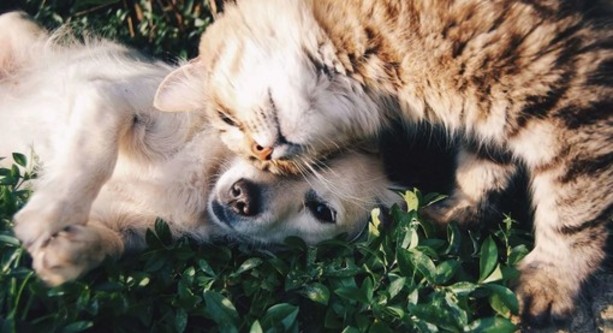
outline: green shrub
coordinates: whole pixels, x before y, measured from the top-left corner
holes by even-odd
[[[238,244],[199,245],[186,238],[173,244],[167,225],[159,220],[147,235],[148,250],[140,254],[127,256],[118,262],[109,261],[80,280],[52,288],[45,288],[29,267],[30,259],[11,232],[11,217],[27,199],[29,191],[22,189],[23,181],[32,176],[16,167],[0,170],[0,254],[0,332],[76,332],[80,331],[121,332],[145,331],[152,332],[299,332],[401,332],[511,332],[516,329],[509,319],[517,312],[517,300],[507,284],[518,274],[512,266],[528,252],[529,239],[524,231],[514,228],[514,221],[508,217],[494,230],[463,231],[452,223],[445,231],[438,231],[416,214],[416,209],[432,200],[434,196],[423,196],[415,189],[404,194],[409,210],[392,207],[388,214],[375,209],[368,229],[357,242],[351,243],[338,239],[327,241],[316,247],[308,247],[299,239],[290,237],[284,250],[274,252]],[[24,156],[18,155],[17,162],[24,164]]]

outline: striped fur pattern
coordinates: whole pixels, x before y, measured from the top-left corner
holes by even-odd
[[[479,208],[488,206],[487,198],[506,188],[519,165],[525,166],[530,176],[534,210],[536,247],[520,264],[521,275],[517,289],[524,318],[537,323],[568,316],[582,284],[605,260],[604,246],[613,211],[613,30],[610,9],[596,1],[539,0],[535,1],[487,0],[374,0],[352,1],[320,0],[245,0],[226,8],[225,14],[204,34],[200,47],[200,59],[170,76],[158,91],[156,103],[162,110],[177,111],[181,108],[171,102],[187,81],[194,80],[208,89],[207,93],[186,94],[180,99],[213,115],[223,140],[233,150],[274,172],[292,172],[332,152],[378,134],[393,117],[411,123],[427,122],[444,126],[451,136],[465,138],[472,142],[458,154],[457,188],[446,201],[427,208],[423,213],[442,224],[455,219],[465,223],[479,217]]]

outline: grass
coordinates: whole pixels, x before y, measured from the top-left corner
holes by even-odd
[[[200,332],[514,332],[511,316],[517,313],[517,301],[508,284],[518,275],[514,266],[528,251],[531,245],[530,235],[508,217],[498,224],[471,231],[463,230],[452,224],[445,230],[438,230],[418,216],[417,209],[435,199],[436,195],[423,195],[416,189],[403,194],[408,208],[391,207],[389,211],[374,210],[368,231],[357,242],[349,243],[336,238],[315,247],[308,247],[299,239],[287,239],[287,248],[278,252],[251,249],[244,246],[217,244],[199,245],[188,239],[172,242],[167,226],[160,220],[147,235],[148,249],[142,253],[126,256],[118,262],[109,261],[80,280],[49,289],[39,281],[30,267],[31,260],[12,233],[12,215],[27,202],[30,193],[23,184],[36,174],[21,171],[17,164],[9,169],[0,169],[0,332]],[[125,1],[91,0],[78,2],[27,0],[22,2],[23,7],[50,28],[67,22],[77,29],[89,29],[132,45],[153,55],[167,59],[195,56],[198,36],[211,19],[206,4],[190,1]],[[23,155],[14,155],[16,163],[26,165]]]

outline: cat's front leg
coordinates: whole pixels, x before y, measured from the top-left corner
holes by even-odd
[[[34,193],[28,203],[15,217],[15,233],[32,254],[43,244],[69,226],[86,224],[92,204],[104,183],[108,180],[114,169],[118,154],[118,139],[131,125],[131,112],[126,108],[127,103],[119,98],[112,83],[99,80],[73,88],[77,97],[53,107],[48,112],[57,112],[59,121],[68,121],[65,132],[57,134],[53,141],[54,155],[48,160],[43,161],[42,176],[37,181]],[[68,107],[70,110],[54,109]],[[69,119],[62,119],[67,113]]]
[[[108,256],[115,258],[119,257],[124,251],[124,243],[120,234],[97,221],[88,221],[87,225],[72,225],[65,228],[44,242],[37,250],[32,253],[34,269],[42,280],[49,285],[55,286],[74,279],[96,267]]]
[[[507,188],[517,169],[516,165],[507,156],[499,156],[495,159],[486,153],[473,150],[462,147],[457,156],[456,182],[454,190],[448,198],[423,208],[421,212],[424,217],[439,224],[446,224],[452,221],[465,225],[480,221],[486,216],[497,210],[498,199],[503,191]]]
[[[564,162],[555,167],[532,170],[532,180],[533,202],[535,206],[535,248],[519,263],[520,275],[516,291],[525,325],[547,325],[556,320],[567,320],[574,309],[582,286],[594,272],[598,270],[605,259],[605,249],[608,233],[607,226],[613,222],[613,194],[610,189],[612,171],[610,166],[603,168],[586,168],[582,170],[567,166]],[[597,159],[585,161],[579,161],[577,165],[589,166],[589,163],[598,163]],[[585,173],[573,178],[566,175],[579,171]]]

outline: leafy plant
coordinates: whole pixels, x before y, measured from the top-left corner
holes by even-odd
[[[513,266],[527,251],[529,244],[525,232],[514,227],[515,222],[508,217],[494,230],[465,231],[452,224],[442,231],[420,218],[417,209],[436,198],[432,195],[423,196],[417,189],[404,193],[407,211],[395,206],[388,211],[374,210],[368,230],[357,242],[349,243],[339,238],[324,242],[316,247],[306,246],[299,238],[290,238],[283,250],[276,252],[239,245],[215,244],[199,245],[186,238],[173,244],[167,224],[159,220],[147,234],[148,249],[142,254],[127,256],[118,262],[109,261],[80,280],[52,288],[44,287],[29,267],[31,261],[11,232],[11,217],[27,199],[29,191],[23,189],[23,183],[33,175],[24,172],[16,165],[9,169],[0,169],[0,199],[1,215],[0,246],[2,274],[0,278],[0,325],[1,332],[39,331],[56,332],[101,331],[106,332],[148,331],[153,332],[296,332],[300,331],[317,332],[513,332],[515,328],[510,319],[517,311],[517,300],[507,284],[518,274]],[[14,155],[17,164],[25,166],[24,155]]]

